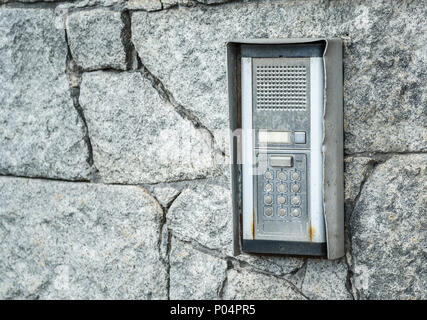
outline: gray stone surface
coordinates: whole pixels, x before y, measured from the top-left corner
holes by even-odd
[[[54,28],[54,15],[52,10],[13,9],[2,7],[0,11],[0,114],[0,174],[70,179],[84,179],[88,177],[89,166],[86,160],[88,156],[87,146],[84,141],[84,126],[75,109],[70,94],[67,76],[64,72],[65,68],[67,49],[64,32]]]
[[[306,299],[427,299],[426,199],[426,88],[427,72],[425,4],[422,0],[308,1],[250,0],[214,5],[228,0],[81,0],[52,3],[56,0],[1,0],[0,14],[0,175],[33,177],[32,179],[0,176],[0,299],[166,299]],[[320,37],[341,37],[344,41],[345,200],[347,247],[346,257],[336,261],[305,258],[243,254],[232,258],[232,216],[229,183],[229,165],[220,162],[218,148],[228,153],[228,110],[225,68],[225,41],[238,38]],[[94,163],[99,171],[92,175],[86,128],[72,101],[78,93],[92,146]],[[130,21],[133,42],[142,62],[154,77],[136,70],[136,58],[127,39]],[[67,38],[74,61],[84,69],[82,73],[66,74]],[[215,146],[206,130],[196,130],[191,121],[207,127],[215,137]],[[98,183],[76,182],[91,177]],[[144,185],[145,189],[121,184]]]
[[[172,249],[170,255],[170,299],[218,299],[222,285],[226,275],[227,264],[225,261],[194,249],[189,245],[177,240],[173,237],[172,242]]]
[[[366,157],[348,157],[344,159],[345,164],[344,173],[344,192],[345,210],[347,215],[350,215],[355,203],[356,197],[359,195],[362,184],[367,178],[373,167],[375,162],[372,158]]]
[[[382,164],[378,165],[366,183],[350,220],[352,253],[352,267],[354,274],[354,285],[361,299],[427,299],[426,236],[427,221],[426,216],[427,201],[426,194],[426,171],[427,155],[423,155],[408,155],[396,156]]]
[[[344,41],[345,146],[346,152],[377,151],[403,151],[426,150],[425,138],[427,134],[425,108],[427,96],[425,86],[427,71],[425,47],[427,36],[425,24],[425,7],[422,1],[402,1],[398,3],[372,0],[363,2],[346,0],[337,2],[303,1],[256,1],[243,4],[239,2],[209,7],[181,8],[150,13],[139,12],[132,14],[132,37],[143,64],[171,91],[178,102],[191,110],[210,129],[227,127],[227,96],[225,70],[225,42],[232,39],[241,38],[341,37]]]
[[[348,300],[353,298],[346,289],[347,267],[343,259],[331,261],[327,260],[309,259],[307,263],[304,279],[301,290],[307,298],[317,300],[321,299],[342,300]]]
[[[143,188],[131,186],[109,186],[98,184],[60,182],[32,179],[1,177],[0,185],[0,298],[83,299],[162,299],[167,297],[167,286],[166,267],[160,260],[158,242],[161,222],[163,213],[159,205]]]
[[[261,271],[270,273],[279,276],[289,275],[295,272],[304,265],[304,259],[295,257],[285,256],[281,256],[265,255],[265,256],[242,253],[235,258],[246,263],[256,269]]]
[[[121,13],[105,9],[95,9],[87,11],[79,11],[68,14],[66,21],[68,40],[72,56],[78,66],[86,70],[92,70],[109,68],[123,70],[127,70],[127,61],[125,43],[126,45],[126,38],[123,33],[125,25]]]
[[[235,270],[233,269],[228,271],[226,285],[225,285],[223,298],[229,300],[233,299],[250,300],[303,300],[306,298],[299,293],[286,281],[277,277],[267,275],[259,273],[252,272],[246,269],[240,270]]]
[[[43,2],[57,2],[62,0],[19,0],[15,1],[11,0],[0,0],[0,5],[1,3],[18,2],[26,3]]]
[[[188,241],[194,241],[205,247],[221,251],[230,254],[232,250],[232,216],[230,196],[230,191],[223,187],[206,183],[191,186],[183,191],[172,204],[168,212],[167,219],[168,226],[176,237]]]
[[[162,100],[149,81],[138,72],[122,73],[98,71],[83,74],[83,79],[81,84],[80,103],[84,111],[87,121],[93,149],[94,162],[104,182],[137,183],[153,183],[198,178],[216,174],[214,160],[209,138],[204,131],[195,129],[191,122],[180,117],[171,104]]]
[[[129,0],[125,2],[126,9],[127,8],[131,10],[141,10],[152,11],[161,10],[162,8],[162,2],[159,0]]]
[[[151,191],[151,193],[163,207],[167,208],[178,195],[180,192],[179,190],[173,187],[169,186],[155,186]]]
[[[161,0],[164,9],[165,8],[166,9],[177,5],[182,6],[190,6],[188,7],[194,6],[198,4],[205,4],[207,5],[224,3],[232,1],[233,0]]]

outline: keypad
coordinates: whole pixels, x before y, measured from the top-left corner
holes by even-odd
[[[295,160],[290,167],[274,167],[267,165],[260,173],[258,180],[259,189],[263,190],[259,210],[264,213],[264,220],[279,220],[284,221],[302,219],[305,215],[307,205],[306,200],[306,154],[291,154],[292,158]],[[265,160],[272,154],[264,155]]]

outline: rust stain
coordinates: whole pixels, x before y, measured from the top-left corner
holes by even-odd
[[[315,230],[310,221],[309,234],[309,238],[310,242],[312,242],[315,234]]]
[[[253,208],[252,213],[251,228],[252,239],[255,239],[255,224],[254,226],[255,212]]]

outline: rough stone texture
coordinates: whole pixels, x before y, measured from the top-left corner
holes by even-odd
[[[167,296],[166,268],[160,261],[158,246],[159,235],[162,218],[162,211],[155,200],[142,188],[130,186],[110,186],[95,184],[60,182],[32,179],[1,177],[0,185],[0,298],[20,298],[103,299],[161,299]]]
[[[305,275],[301,290],[310,299],[328,299],[335,300],[352,299],[352,297],[349,293],[346,288],[347,267],[343,259],[333,261],[313,259],[309,259],[307,263]]]
[[[143,10],[150,11],[161,10],[162,8],[162,2],[159,0],[129,0],[127,1],[126,2],[126,6],[128,9],[135,10]]]
[[[92,179],[98,183],[142,184],[153,194],[152,198],[140,187],[0,177],[0,298],[56,298],[87,299],[118,298],[153,299],[159,298],[294,299],[426,299],[426,168],[426,49],[425,3],[421,0],[385,1],[321,1],[248,0],[216,5],[220,0],[79,0],[54,4],[24,4],[36,0],[17,0],[23,4],[1,5],[0,11],[0,174],[71,180]],[[231,256],[232,222],[228,164],[220,163],[218,149],[228,152],[228,110],[225,70],[225,41],[237,38],[281,38],[318,36],[341,37],[344,41],[345,200],[347,247],[346,257],[337,261],[291,257],[248,255]],[[75,73],[66,76],[67,38],[72,57],[82,69],[67,67]],[[137,57],[128,38],[130,21],[133,42],[141,61],[148,71],[137,70]],[[89,140],[92,146],[94,163],[99,171],[89,175],[91,159]],[[215,137],[214,147],[207,130],[195,130],[198,126],[208,128]]]
[[[61,0],[17,0],[17,2],[27,3],[40,2],[38,1],[45,2],[56,2]],[[0,0],[0,3],[5,3],[14,2],[13,0]]]
[[[227,280],[224,290],[224,299],[257,300],[261,299],[266,300],[303,300],[306,298],[299,293],[287,282],[279,278],[259,273],[251,272],[246,269],[240,270],[232,270],[234,269],[228,271]]]
[[[116,12],[104,9],[93,9],[95,10],[73,12],[69,14],[66,21],[67,34],[71,52],[73,59],[79,66],[85,70],[93,70],[107,68],[126,70],[127,66],[126,47],[125,49],[126,39],[123,33],[127,31],[124,30],[125,25],[120,12]]]
[[[213,175],[215,171],[214,160],[209,138],[204,131],[195,129],[191,122],[180,117],[175,111],[172,105],[162,100],[149,81],[138,72],[126,73],[120,73],[99,71],[84,74],[81,85],[80,102],[85,114],[87,121],[93,149],[94,162],[104,182],[137,183],[153,183],[197,178]]]
[[[350,221],[352,252],[352,267],[354,274],[354,285],[361,299],[427,299],[426,238],[427,221],[426,216],[427,201],[426,194],[426,171],[427,155],[414,155],[396,156],[378,166],[365,184],[358,202],[355,207]]]
[[[230,191],[220,186],[209,184],[200,184],[189,187],[182,192],[173,203],[170,208],[167,216],[168,222],[168,226],[177,238],[189,241],[195,241],[205,247],[222,251],[222,252],[231,253],[232,248],[232,221],[230,195]]]
[[[193,249],[190,245],[185,244],[175,239],[172,239],[172,248],[170,256],[170,299],[218,299],[223,282],[226,275],[227,264],[225,261]]]
[[[233,3],[210,7],[185,8],[149,13],[139,12],[132,14],[132,37],[143,64],[171,91],[178,102],[191,110],[210,129],[227,128],[227,111],[225,42],[231,39],[268,37],[273,38],[312,37],[342,37],[344,41],[345,145],[346,152],[377,151],[406,151],[427,150],[425,142],[427,134],[425,108],[427,97],[424,84],[427,79],[426,53],[424,47],[427,37],[426,27],[424,23],[426,11],[422,1],[402,1],[397,3],[388,1],[256,1],[248,3]]]
[[[254,268],[261,271],[270,273],[278,276],[282,276],[291,274],[296,271],[303,266],[304,262],[303,258],[292,257],[286,256],[269,256],[255,255],[243,253],[235,257],[239,260],[243,261]]]
[[[169,206],[172,202],[177,197],[180,192],[180,191],[173,187],[169,186],[155,186],[151,191],[151,193],[164,208],[169,207]]]
[[[344,160],[345,161],[344,186],[344,192],[345,210],[347,215],[349,215],[353,209],[355,202],[356,198],[359,194],[363,183],[367,178],[375,162],[372,158],[366,157],[349,157]]]
[[[161,0],[162,4],[165,9],[178,5],[183,6],[189,6],[189,7],[197,5],[198,3],[207,5],[224,3],[232,1],[233,0]]]
[[[73,105],[65,69],[67,50],[64,31],[55,29],[53,11],[49,10],[13,9],[2,7],[0,11],[0,155],[0,174],[31,176],[68,179],[86,179],[89,171],[87,146],[84,141],[84,126]]]

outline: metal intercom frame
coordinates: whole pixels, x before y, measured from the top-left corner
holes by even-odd
[[[233,206],[233,234],[234,254],[238,256],[242,251],[260,253],[280,253],[296,255],[324,256],[331,260],[344,256],[344,216],[343,173],[343,77],[342,54],[342,40],[337,38],[331,39],[318,38],[320,39],[288,39],[280,40],[264,39],[231,41],[227,43],[227,68],[231,138],[231,156],[232,160],[231,175]],[[309,246],[297,246],[289,247],[277,246],[270,251],[265,249],[261,241],[251,241],[257,245],[251,251],[243,250],[242,200],[242,168],[241,164],[242,148],[242,137],[239,130],[242,126],[242,73],[242,62],[242,52],[247,56],[259,58],[274,59],[298,58],[317,55],[321,57],[323,64],[322,84],[323,88],[323,112],[321,116],[322,124],[321,151],[322,173],[322,192],[321,196],[325,229],[326,245],[325,251],[311,250]],[[310,50],[321,50],[320,54],[314,52],[310,54]],[[253,231],[251,237],[255,237]],[[271,240],[268,245],[272,244]]]

